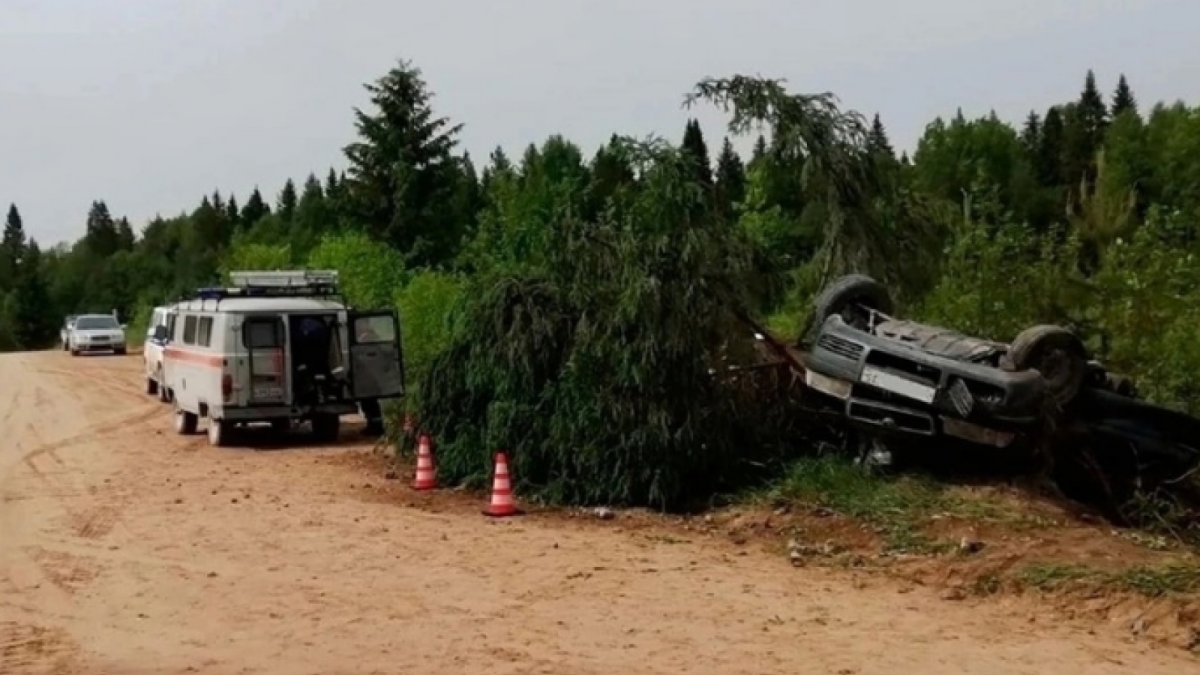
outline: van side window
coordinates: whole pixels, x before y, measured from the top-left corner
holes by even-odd
[[[196,340],[197,328],[197,317],[193,315],[189,315],[185,317],[183,332],[183,344],[194,345]]]
[[[199,321],[197,345],[205,347],[209,347],[211,342],[213,323],[213,317],[201,317]]]
[[[284,343],[283,327],[282,322],[277,319],[262,319],[257,318],[246,320],[243,326],[242,336],[243,346],[249,350],[281,347]]]

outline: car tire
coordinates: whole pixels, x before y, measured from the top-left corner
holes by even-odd
[[[867,316],[865,312],[853,310],[857,308],[867,309],[884,314],[891,314],[894,308],[893,301],[885,286],[871,277],[860,274],[850,274],[838,278],[829,283],[816,298],[811,323],[810,338],[815,338],[816,333],[829,317],[836,315],[842,315],[850,325],[863,330],[867,328]]]
[[[182,435],[192,435],[196,433],[198,425],[198,417],[196,414],[189,412],[177,407],[175,411],[175,416],[174,427],[177,434]]]
[[[225,447],[228,443],[228,426],[221,420],[209,418],[207,425],[207,434],[210,445],[214,447]]]
[[[123,356],[127,355],[127,349],[125,348],[120,348],[114,350],[115,355],[119,356]]]
[[[1087,376],[1088,364],[1086,348],[1078,336],[1064,328],[1052,325],[1039,325],[1028,329],[1019,334],[1010,347],[1007,356],[1015,370],[1037,370],[1046,382],[1048,396],[1060,406],[1066,406],[1073,402],[1081,389]]]
[[[336,442],[339,436],[340,426],[340,420],[339,416],[331,414],[321,413],[313,416],[311,422],[313,433],[318,442],[327,443],[331,443]]]

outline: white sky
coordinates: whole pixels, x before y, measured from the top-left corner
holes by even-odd
[[[680,108],[682,96],[699,78],[743,73],[786,78],[796,91],[832,91],[864,115],[880,112],[898,148],[911,148],[929,120],[962,107],[968,116],[995,110],[1010,121],[1078,94],[1086,69],[1094,68],[1106,95],[1124,71],[1144,108],[1158,99],[1200,100],[1200,3],[1177,0],[842,0],[833,3],[810,0],[507,0],[0,0],[0,206],[17,203],[29,233],[45,245],[81,236],[90,201],[100,198],[140,226],[156,213],[177,214],[217,188],[242,198],[257,184],[272,199],[285,179],[344,165],[340,149],[353,137],[351,107],[366,102],[362,84],[383,74],[399,57],[414,59],[435,92],[438,111],[466,125],[461,141],[480,165],[498,143],[515,155],[527,144],[560,132],[591,151],[611,133],[662,134],[677,142],[689,113]],[[699,115],[714,154],[723,133],[721,116],[709,110]]]

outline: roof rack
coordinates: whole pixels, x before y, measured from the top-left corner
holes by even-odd
[[[274,271],[230,271],[231,287],[203,287],[197,290],[196,298],[202,300],[241,297],[321,297],[340,296],[338,271],[333,270],[278,270]]]

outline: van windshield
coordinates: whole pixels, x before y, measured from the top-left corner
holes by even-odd
[[[76,318],[74,328],[80,330],[93,330],[118,329],[120,326],[115,317],[109,316],[85,316]]]

